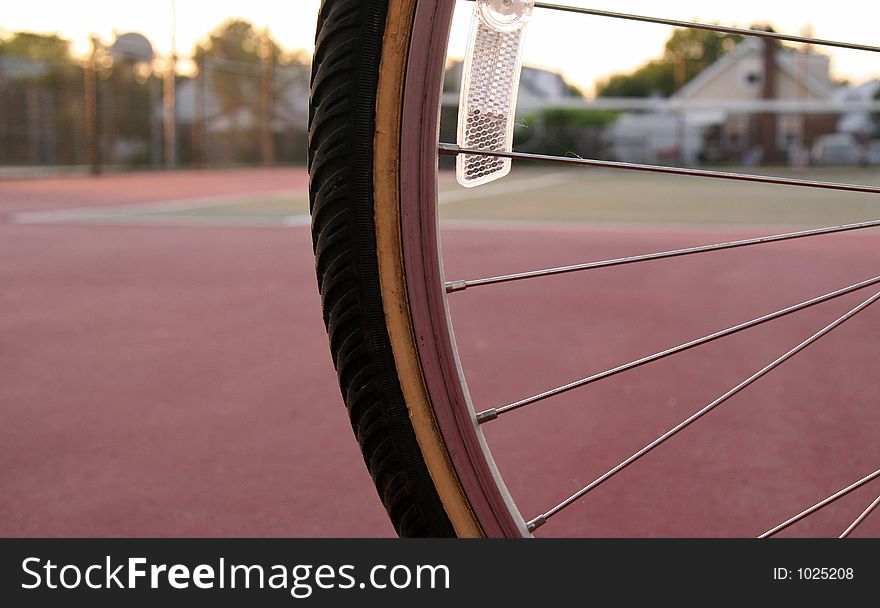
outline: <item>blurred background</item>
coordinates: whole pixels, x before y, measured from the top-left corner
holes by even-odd
[[[0,170],[9,176],[167,168],[294,164],[304,162],[309,66],[317,1],[301,0],[284,7],[271,2],[222,2],[207,8],[188,1],[159,3],[144,12],[98,0],[76,8],[51,1],[38,11],[21,5],[5,11],[0,37]],[[559,151],[631,161],[697,164],[880,165],[880,83],[873,53],[790,44],[772,45],[734,35],[590,17],[572,19],[550,11],[539,11],[531,28],[519,106],[518,148],[529,151]],[[854,40],[870,40],[876,34],[855,13],[818,9],[811,14],[749,3],[708,8],[701,3],[681,2],[667,8],[670,16],[805,34]],[[453,35],[444,103],[446,137],[454,135],[462,57],[468,29],[468,10],[460,10]],[[591,33],[574,51],[561,41],[575,39],[585,30]],[[629,2],[622,10],[650,11],[650,3]]]
[[[285,30],[300,47],[282,47],[268,26],[242,17],[225,17],[215,9],[206,11],[182,1],[180,15],[176,3],[165,2],[148,16],[146,29],[139,25],[137,11],[95,1],[91,10],[81,6],[70,14],[36,16],[18,8],[18,19],[38,31],[2,30],[0,75],[2,79],[2,165],[13,175],[87,170],[92,173],[135,169],[304,163],[310,54],[307,34]],[[311,7],[299,6],[297,12],[315,16],[316,4]],[[127,24],[139,29],[121,30]]]
[[[309,73],[319,1],[162,0],[148,6],[99,0],[7,5],[0,16],[0,486],[0,534],[8,536],[347,536],[392,534],[344,416],[321,320],[309,235],[306,159]],[[742,171],[880,186],[880,62],[875,53],[745,39],[740,36],[536,10],[528,30],[514,148],[524,152]],[[877,232],[863,231],[716,255],[462,294],[451,301],[465,373],[476,404],[490,407],[521,398],[877,274]],[[876,357],[877,317],[866,313],[706,423],[703,432],[666,450],[631,475],[565,515],[548,535],[754,535],[877,467],[878,377],[866,362]],[[440,201],[448,278],[477,277],[878,218],[877,196],[517,164],[507,179],[473,190],[461,189],[443,158]],[[861,300],[844,301],[599,385],[485,428],[499,465],[524,512],[533,513],[565,496]],[[876,44],[879,9],[854,0],[825,5],[747,0],[734,3],[567,0],[567,4]],[[442,102],[441,141],[454,141],[461,70],[473,4],[457,0]],[[798,534],[835,534],[869,501],[869,488],[800,525]],[[880,535],[877,516],[858,533]]]

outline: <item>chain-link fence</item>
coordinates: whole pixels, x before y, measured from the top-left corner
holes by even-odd
[[[50,35],[19,33],[0,39],[0,175],[71,170],[97,172],[140,168],[215,167],[304,163],[306,154],[309,70],[307,57],[282,51],[265,30],[257,30],[244,20],[230,20],[211,32],[187,59],[155,58],[150,41],[138,34],[121,34],[108,46],[93,38],[90,52],[74,60],[69,41]],[[880,79],[851,86],[833,82],[828,57],[744,42],[716,62],[727,69],[707,71],[671,96],[585,98],[559,74],[527,66],[523,71],[519,97],[516,148],[528,152],[585,156],[646,163],[751,165],[758,164],[880,164]],[[443,141],[455,141],[461,62],[450,66],[444,87],[441,133]]]
[[[0,51],[0,170],[7,174],[89,170],[93,173],[126,169],[286,164],[305,162],[309,68],[305,60],[283,61],[273,44],[258,52],[254,61],[240,61],[205,54],[180,65],[172,81],[169,60],[160,61],[148,56],[128,56],[93,40],[93,50],[86,59],[74,60],[67,56],[47,57],[22,56]]]

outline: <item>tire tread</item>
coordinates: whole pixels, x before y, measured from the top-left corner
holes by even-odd
[[[376,488],[399,536],[455,536],[421,454],[396,373],[390,342],[384,323],[378,273],[372,193],[372,145],[379,52],[388,0],[324,0],[320,12],[312,70],[309,130],[310,207],[317,279],[332,356],[351,424]]]

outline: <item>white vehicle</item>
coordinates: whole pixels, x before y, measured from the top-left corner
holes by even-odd
[[[865,163],[869,165],[880,165],[880,139],[874,139],[869,143],[865,152]]]
[[[815,142],[812,149],[812,160],[815,165],[854,165],[859,164],[861,157],[861,147],[852,135],[840,133],[820,136]]]

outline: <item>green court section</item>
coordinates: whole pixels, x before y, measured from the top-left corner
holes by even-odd
[[[817,226],[871,220],[880,217],[880,195],[665,175],[654,175],[598,169],[553,169],[516,166],[510,175],[496,182],[473,189],[459,187],[452,172],[440,172],[441,218],[447,220],[536,222],[607,223],[673,225],[792,225]],[[159,201],[129,205],[78,208],[17,214],[18,223],[109,223],[213,225],[303,225],[308,223],[308,195],[304,188],[274,192]],[[813,171],[780,171],[775,174],[812,180],[880,185],[880,170],[850,169]]]
[[[617,171],[567,168],[554,171],[515,167],[512,173],[506,178],[470,191],[460,188],[451,174],[441,176],[441,218],[475,220],[572,221],[595,223],[636,223],[643,224],[824,225],[880,218],[880,195],[689,177],[641,174]],[[880,170],[858,169],[815,171],[779,171],[774,174],[810,180],[880,185]]]
[[[227,203],[146,213],[153,216],[160,215],[174,217],[224,217],[244,219],[264,219],[294,217],[308,214],[308,198],[306,193],[295,195],[286,195],[275,197],[264,197],[244,198]]]
[[[80,208],[34,213],[21,213],[16,216],[18,223],[145,223],[161,223],[207,224],[278,225],[308,223],[308,196],[305,191],[197,198],[97,208]]]

